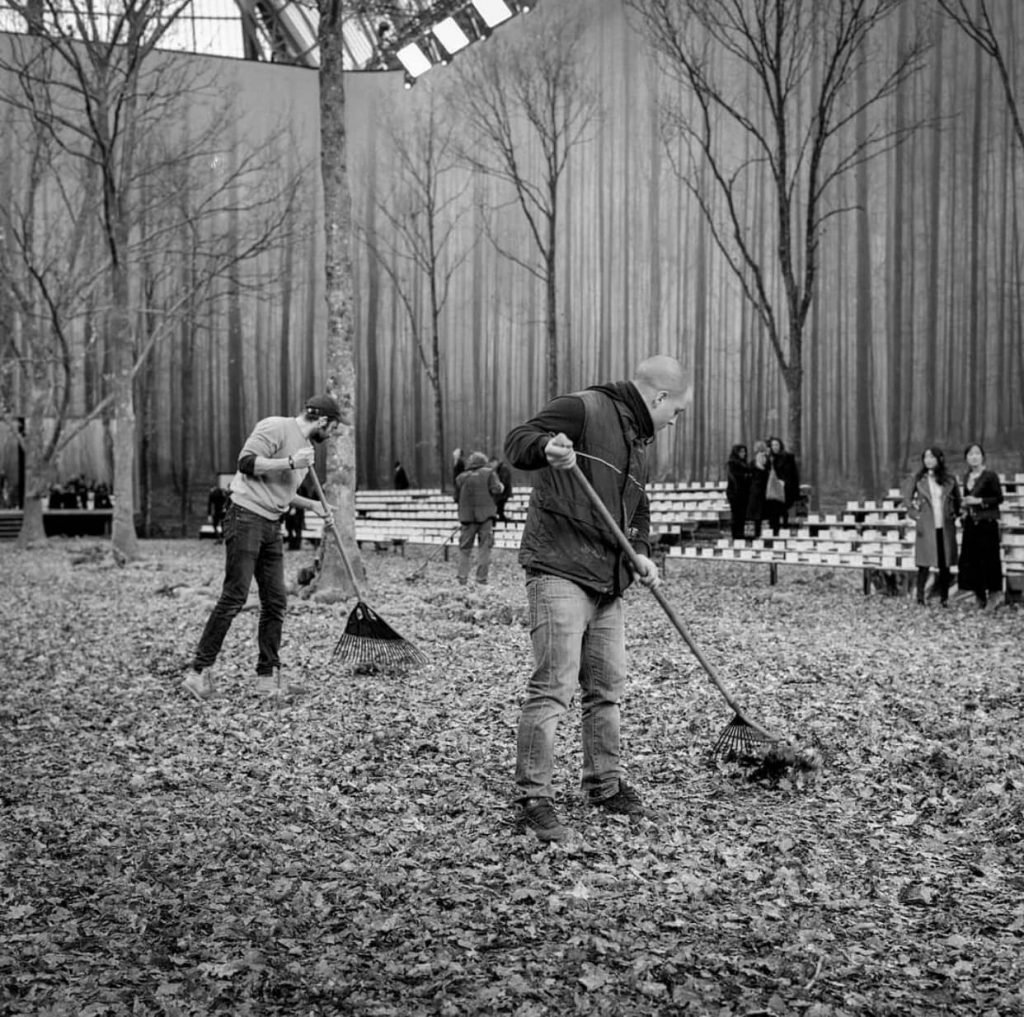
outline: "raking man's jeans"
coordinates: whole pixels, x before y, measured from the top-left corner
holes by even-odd
[[[488,519],[480,522],[461,523],[459,549],[460,555],[457,576],[460,582],[465,582],[470,574],[472,549],[475,541],[479,542],[476,577],[479,582],[486,583],[488,579],[489,567],[494,540],[493,529],[493,519]]]
[[[224,519],[225,576],[221,594],[207,621],[193,660],[193,667],[202,670],[215,662],[232,621],[245,605],[253,578],[257,581],[261,607],[258,626],[258,652],[257,675],[269,675],[279,664],[279,652],[287,600],[284,572],[284,557],[280,521],[267,519],[239,506],[231,504]]]
[[[516,789],[518,798],[553,797],[552,777],[556,731],[571,702],[578,683],[581,690],[583,758],[582,781],[583,793],[596,792],[596,797],[606,797],[618,791],[620,768],[620,705],[626,677],[622,598],[605,598],[589,593],[571,581],[546,574],[528,577],[527,590],[535,669],[530,679],[519,722],[517,745]]]

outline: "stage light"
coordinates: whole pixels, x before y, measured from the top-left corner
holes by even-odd
[[[409,43],[397,51],[396,56],[411,77],[416,78],[429,70],[432,64],[419,45],[415,43]]]
[[[504,0],[472,0],[473,5],[488,26],[492,28],[512,17],[512,11]]]
[[[470,39],[456,21],[451,16],[433,26],[432,32],[448,52],[453,55],[470,44]]]

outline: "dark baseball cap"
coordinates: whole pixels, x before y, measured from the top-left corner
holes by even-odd
[[[321,416],[326,416],[332,420],[340,421],[342,417],[341,407],[335,398],[328,394],[312,396],[306,402],[306,411]]]

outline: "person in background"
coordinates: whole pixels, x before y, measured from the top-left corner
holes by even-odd
[[[731,527],[732,540],[744,540],[748,505],[750,500],[751,470],[748,460],[748,450],[745,444],[735,444],[732,448],[727,463],[727,479],[726,496],[730,507]]]
[[[112,505],[111,494],[108,485],[104,482],[100,482],[96,487],[94,493],[94,509],[111,509]]]
[[[213,528],[217,544],[223,540],[223,522],[229,499],[228,491],[218,484],[211,488],[208,497],[208,519]]]
[[[466,462],[463,456],[462,449],[458,447],[453,450],[452,457],[452,479],[454,483],[458,476],[466,467]]]
[[[770,436],[767,440],[768,453],[769,485],[766,485],[766,494],[764,506],[764,517],[770,526],[774,535],[778,535],[780,528],[789,526],[789,513],[799,496],[799,473],[795,458],[785,447],[781,439],[776,436]],[[782,484],[782,499],[771,498],[770,481],[772,470]]]
[[[518,724],[515,794],[520,824],[545,842],[562,840],[570,834],[554,807],[553,771],[557,729],[579,686],[582,712],[582,787],[588,804],[608,812],[636,816],[644,812],[640,794],[624,780],[620,752],[620,705],[626,689],[626,658],[622,595],[635,578],[652,588],[660,582],[657,568],[649,556],[650,511],[646,490],[649,450],[656,431],[671,425],[690,402],[692,389],[680,363],[672,357],[656,356],[639,363],[631,380],[599,385],[551,400],[536,416],[509,431],[504,451],[512,467],[533,473],[533,485],[519,555],[525,574],[534,662]],[[630,540],[639,558],[636,572],[571,471],[577,464]]]
[[[495,472],[489,467],[487,457],[483,452],[475,451],[468,458],[465,469],[455,479],[455,499],[458,505],[460,526],[459,555],[457,578],[460,586],[467,583],[471,565],[472,548],[475,542],[479,545],[476,575],[478,584],[485,585],[488,581],[489,568],[493,539],[493,527],[497,512],[496,500],[502,493],[503,487]]]
[[[302,547],[303,534],[305,527],[305,510],[304,505],[306,501],[316,499],[316,490],[310,482],[308,472],[297,490],[297,495],[301,497],[302,501],[293,501],[286,512],[284,523],[287,540],[287,550],[292,551],[300,551]]]
[[[408,490],[410,486],[409,478],[404,468],[400,462],[396,460],[394,464],[393,477],[394,490]]]
[[[979,443],[971,443],[965,450],[966,470],[963,479],[963,493],[962,542],[958,567],[958,589],[973,592],[978,606],[984,608],[1002,591],[1003,579],[1001,558],[1000,507],[1003,500],[1003,490],[998,474],[987,468],[985,452]]]
[[[753,539],[760,539],[765,508],[765,501],[769,472],[769,459],[768,448],[765,442],[759,440],[754,446],[753,459],[750,465],[750,478],[749,495],[746,513],[746,521]]]
[[[505,506],[512,492],[512,479],[511,470],[506,461],[492,456],[488,463],[502,485],[502,493],[495,498],[497,514],[496,518],[498,522],[507,523],[508,521],[505,515]]]
[[[244,606],[254,577],[257,583],[260,602],[255,692],[264,695],[282,695],[279,652],[287,603],[281,523],[291,504],[324,515],[324,506],[297,493],[315,458],[314,443],[326,442],[343,416],[338,402],[331,395],[318,395],[309,399],[297,417],[272,416],[259,421],[239,453],[237,471],[230,485],[231,501],[224,518],[225,573],[221,594],[205,625],[182,689],[201,701],[216,694],[212,672],[231,623]]]
[[[936,568],[938,576],[937,584],[941,606],[947,606],[952,566],[957,564],[957,549],[955,522],[960,513],[960,491],[955,479],[946,469],[944,455],[941,449],[931,445],[921,453],[921,468],[904,483],[902,494],[910,518],[915,521],[915,562],[917,569],[916,594],[918,604],[925,604],[925,590],[931,568]]]

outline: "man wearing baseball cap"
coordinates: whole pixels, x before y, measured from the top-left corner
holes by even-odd
[[[221,594],[207,621],[182,688],[202,702],[214,695],[213,667],[232,622],[246,602],[254,576],[258,585],[260,604],[255,692],[262,695],[282,695],[279,652],[287,600],[281,523],[291,504],[323,515],[323,505],[296,493],[316,457],[313,445],[328,439],[344,415],[335,397],[325,393],[307,399],[304,410],[296,417],[271,416],[260,420],[244,444],[237,461],[237,471],[230,485],[230,500],[224,520],[225,575]]]

